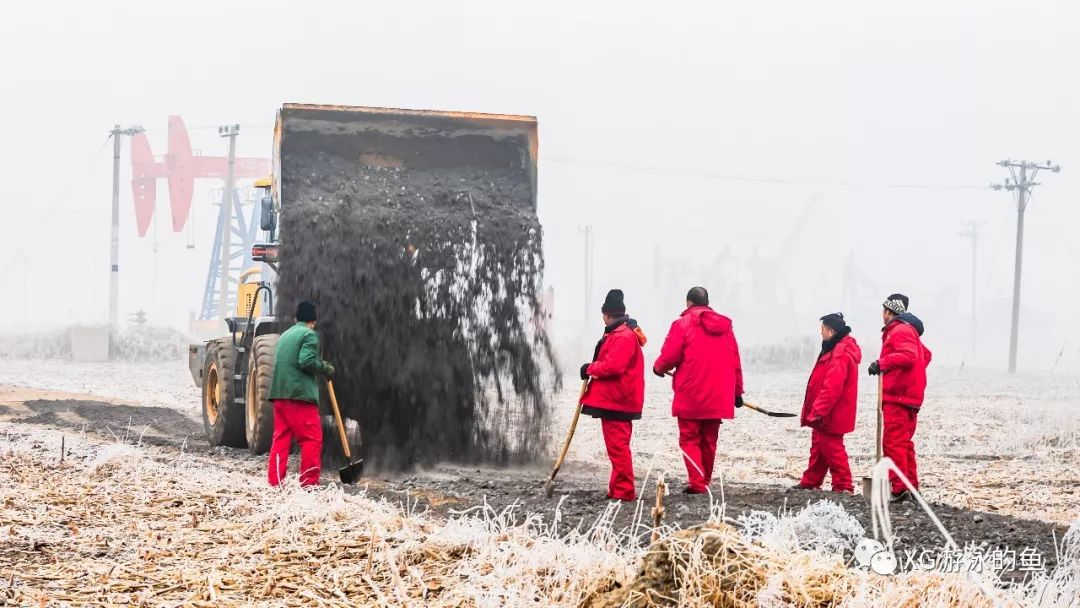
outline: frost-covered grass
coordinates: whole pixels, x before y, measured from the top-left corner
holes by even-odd
[[[1080,499],[1064,490],[1080,488],[1080,420],[1075,405],[1080,402],[1080,378],[1063,374],[1008,374],[980,370],[931,367],[927,396],[915,436],[921,481],[928,499],[961,507],[1068,523],[1080,517]],[[811,431],[799,427],[798,419],[775,419],[743,409],[720,428],[717,468],[727,481],[784,485],[796,483],[807,464]],[[671,383],[647,374],[645,410],[641,421],[635,423],[632,447],[639,474],[648,469],[666,472],[667,477],[677,479],[684,475],[675,420],[670,415]],[[810,367],[803,372],[745,370],[746,400],[779,411],[799,413]],[[874,458],[876,382],[861,375],[857,429],[845,438],[854,476],[868,474]],[[590,419],[582,419],[564,469],[573,472],[584,463],[597,463],[597,477],[603,476],[606,454],[597,423]],[[571,414],[575,395],[566,389],[556,402],[556,434],[563,432]]]
[[[757,541],[777,552],[813,551],[831,554],[855,551],[856,543],[868,534],[859,522],[849,514],[836,502],[821,500],[809,505],[796,513],[778,517],[771,513],[756,511],[739,517],[738,523],[744,534],[750,540]]]
[[[605,581],[629,576],[634,555],[618,534],[591,533],[557,537],[545,522],[509,511],[482,509],[440,522],[396,505],[344,492],[337,485],[306,492],[293,483],[272,490],[248,470],[223,469],[210,459],[147,447],[100,443],[91,438],[67,436],[68,454],[63,465],[59,461],[59,432],[0,427],[0,465],[15,472],[0,483],[0,546],[0,596],[14,605],[187,605],[206,601],[218,606],[303,604],[356,605],[412,604],[493,606],[530,604],[542,597],[548,605],[574,606]]]
[[[172,328],[143,325],[135,325],[112,332],[110,344],[110,359],[117,361],[137,362],[156,361],[174,361],[186,356],[189,341],[186,335]],[[0,334],[0,361],[7,359],[26,359],[68,361],[72,359],[71,327],[48,330]]]
[[[822,502],[780,517],[752,514],[733,526],[716,522],[691,530],[664,529],[660,543],[644,550],[601,515],[592,527],[560,536],[540,518],[480,506],[443,522],[401,506],[346,493],[334,485],[307,492],[292,483],[273,490],[243,467],[223,469],[216,460],[161,448],[105,443],[90,437],[68,436],[65,463],[59,464],[60,434],[49,430],[0,426],[0,464],[7,473],[0,486],[0,598],[12,605],[57,606],[150,605],[278,606],[282,605],[597,606],[666,604],[691,607],[719,604],[734,606],[973,606],[1014,605],[1065,608],[1080,594],[1080,522],[1064,538],[1059,568],[1021,587],[1007,588],[992,582],[983,590],[966,576],[916,572],[884,577],[848,567],[838,548],[849,549],[861,533],[858,523],[835,504]]]
[[[117,400],[139,404],[172,408],[188,413],[194,418],[200,416],[199,405],[200,394],[188,370],[186,358],[167,361],[154,361],[142,363],[120,362],[94,363],[78,363],[60,360],[0,359],[0,384],[37,389],[84,394],[108,400]]]
[[[806,336],[802,336],[773,344],[761,345],[751,345],[740,348],[741,359],[744,369],[780,371],[797,369],[804,365],[806,361],[813,361],[820,351],[820,342]]]
[[[932,367],[926,403],[915,436],[922,484],[929,500],[969,508],[1069,524],[1080,516],[1080,499],[1065,490],[1080,488],[1080,418],[1075,411],[1080,399],[1080,378],[1063,374],[1010,374]],[[170,362],[86,364],[56,361],[1,359],[0,383],[81,393],[173,408],[199,418],[199,394],[182,359]],[[718,475],[727,481],[784,485],[794,483],[806,466],[811,432],[798,426],[797,419],[772,419],[744,409],[721,427],[718,449]],[[639,480],[650,470],[674,481],[684,476],[683,462],[677,447],[677,426],[670,414],[671,384],[647,374],[647,395],[643,419],[635,424],[632,446]],[[803,373],[746,369],[746,400],[782,411],[799,412],[809,368]],[[607,482],[606,454],[597,421],[582,417],[564,468],[565,474],[595,477],[598,487]],[[868,472],[873,461],[875,394],[874,383],[864,375],[861,379],[858,428],[845,439],[855,476]],[[560,445],[579,390],[576,382],[567,382],[553,401],[555,412],[549,445]]]

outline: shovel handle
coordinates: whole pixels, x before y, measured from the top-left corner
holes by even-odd
[[[749,402],[743,401],[743,407],[745,407],[763,414],[769,415],[770,413]]]
[[[877,417],[875,454],[876,454],[875,464],[881,460],[883,449],[882,445],[883,433],[883,377],[879,373],[878,379]]]
[[[330,379],[327,379],[327,386],[333,412],[334,416],[346,459],[351,462],[351,453],[346,434],[332,382]]]
[[[569,446],[574,435],[581,411],[581,407],[583,398],[588,386],[588,379],[582,382],[574,415],[560,453],[553,468],[549,481],[553,481],[555,477],[562,465],[568,452]]]
[[[782,417],[790,417],[784,414],[780,414],[768,411],[754,405],[743,400],[743,407],[746,407],[750,409],[769,416]],[[672,371],[668,371],[663,375],[670,377],[674,377],[674,373]],[[794,415],[789,416],[794,417]]]
[[[744,401],[743,406],[771,417],[784,418],[793,418],[797,417],[797,414],[785,412],[778,412],[770,411],[750,403]]]

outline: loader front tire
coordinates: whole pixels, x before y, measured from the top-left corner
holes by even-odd
[[[274,373],[274,361],[279,334],[267,334],[254,338],[248,364],[247,388],[245,397],[246,403],[246,435],[248,448],[251,453],[259,455],[268,453],[273,439],[274,423],[273,406],[268,397]]]
[[[222,338],[208,343],[204,368],[202,392],[203,420],[208,442],[213,447],[221,446],[242,448],[246,446],[243,404],[236,403],[234,375],[235,371],[236,354],[230,338]]]

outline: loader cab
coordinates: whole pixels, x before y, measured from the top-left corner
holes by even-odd
[[[235,317],[228,319],[231,331],[234,335],[246,332],[255,336],[278,331],[273,316],[273,300],[279,248],[276,237],[277,222],[278,218],[273,199],[273,175],[256,180],[253,184],[260,194],[258,198],[260,206],[259,215],[260,228],[264,233],[264,238],[253,245],[249,253],[252,261],[261,264],[242,273],[237,286],[237,302]]]
[[[233,332],[243,331],[249,318],[256,324],[273,320],[266,317],[273,314],[273,289],[277,270],[278,246],[276,237],[277,215],[273,199],[273,175],[255,181],[253,185],[258,192],[260,229],[265,233],[263,239],[253,245],[249,253],[252,261],[262,264],[243,273],[237,287],[238,291],[237,306],[232,327]],[[252,276],[259,280],[244,280]],[[255,331],[256,335],[267,332]]]
[[[260,193],[260,229],[267,233],[267,241],[272,242],[276,242],[277,218],[277,212],[275,208],[272,189],[273,181],[273,177],[269,176],[255,181],[254,186]]]
[[[251,260],[259,264],[245,271],[238,277],[236,306],[232,316],[225,318],[229,334],[189,348],[189,366],[196,384],[202,389],[204,426],[210,446],[245,447],[257,455],[268,451],[271,438],[273,413],[268,394],[273,372],[273,360],[278,335],[292,323],[274,318],[274,293],[279,247],[276,236],[278,216],[273,199],[273,176],[255,180],[254,186],[259,192],[260,215],[259,221],[265,237],[250,250]]]

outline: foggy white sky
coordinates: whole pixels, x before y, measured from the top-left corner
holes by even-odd
[[[1073,303],[1080,298],[1076,267],[1080,259],[1080,7],[1070,2],[907,2],[535,3],[525,8],[501,2],[358,3],[194,2],[41,2],[9,8],[0,24],[0,121],[4,144],[0,149],[0,329],[100,322],[106,318],[111,145],[102,145],[114,122],[148,127],[155,152],[164,151],[167,115],[181,114],[189,128],[241,122],[240,155],[269,156],[273,114],[282,101],[316,102],[533,114],[541,121],[540,212],[547,238],[547,282],[554,286],[562,336],[577,333],[582,323],[581,224],[596,229],[596,285],[589,311],[596,310],[607,287],[622,287],[646,329],[659,340],[692,283],[712,288],[717,309],[733,314],[743,344],[815,332],[817,316],[843,308],[864,344],[876,341],[878,304],[891,290],[907,292],[928,326],[927,340],[956,364],[967,357],[970,296],[970,242],[956,235],[971,220],[983,222],[979,257],[980,363],[1004,364],[1015,210],[1007,194],[984,188],[1004,175],[994,162],[1007,157],[1058,161],[1064,172],[1043,177],[1027,214],[1021,367],[1047,366],[1063,345],[1076,354]],[[158,183],[157,246],[135,234],[125,144],[122,193],[121,316],[144,309],[154,322],[184,327],[201,299],[212,227],[207,192],[221,183],[197,182],[195,204],[196,250],[187,251],[185,235],[170,232],[165,182]],[[869,283],[859,305],[842,299],[843,269],[848,255]],[[687,261],[667,289],[654,284],[654,250]],[[215,129],[192,129],[193,146],[209,156],[226,153]],[[775,268],[775,290],[754,291],[766,268]],[[788,238],[805,204],[816,201],[800,231]],[[727,260],[714,275],[703,274],[723,251]],[[788,183],[732,180],[727,177],[764,178]],[[894,188],[895,184],[958,187]]]

